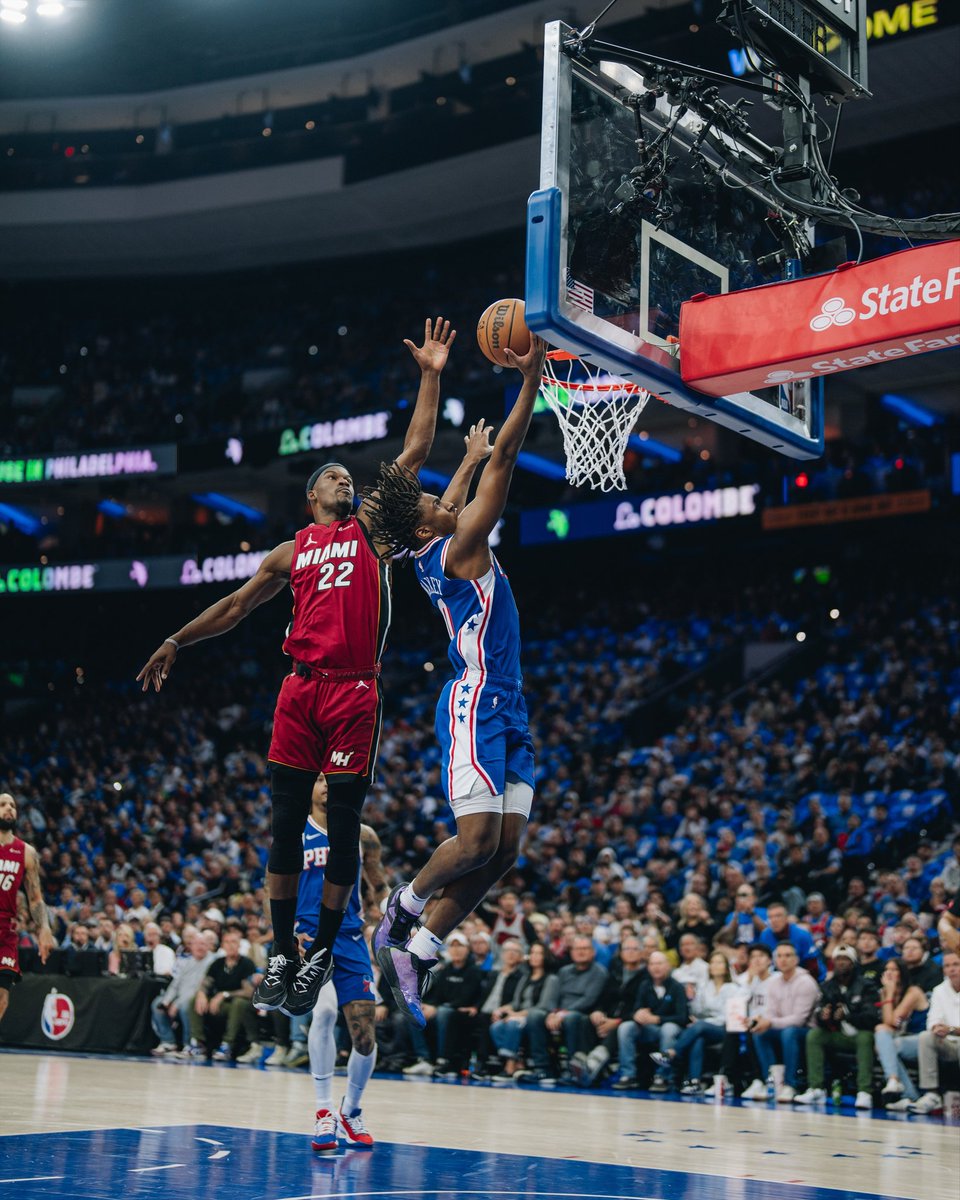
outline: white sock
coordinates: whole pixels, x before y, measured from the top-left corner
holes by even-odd
[[[434,960],[440,957],[443,941],[423,926],[415,933],[406,946],[407,950],[422,960]]]
[[[314,1084],[318,1111],[322,1109],[333,1110],[333,1090],[332,1083],[333,1073],[325,1075],[312,1075]]]
[[[414,890],[412,884],[407,884],[400,894],[399,898],[399,902],[408,913],[418,916],[421,915],[429,899],[419,897]]]
[[[332,1082],[336,1056],[334,1033],[337,1016],[336,997],[332,987],[328,985],[322,989],[314,1010],[308,1034],[308,1047],[311,1073],[314,1081],[318,1109],[325,1108],[332,1111],[334,1106]]]
[[[363,1091],[373,1072],[377,1059],[377,1049],[376,1044],[369,1055],[362,1055],[353,1047],[349,1056],[347,1066],[347,1088],[342,1106],[344,1113],[349,1116],[360,1109]]]

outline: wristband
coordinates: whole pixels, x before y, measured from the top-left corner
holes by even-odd
[[[164,638],[164,643],[168,642],[174,645],[175,649],[178,650],[180,649],[180,643],[171,637]]]

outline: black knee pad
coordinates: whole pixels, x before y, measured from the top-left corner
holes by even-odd
[[[327,826],[330,845],[329,854],[325,869],[325,879],[338,886],[346,886],[355,883],[360,863],[359,841],[361,812],[370,781],[369,777],[352,775],[328,777]]]
[[[311,810],[312,792],[316,777],[312,772],[271,763],[271,787],[272,803],[271,826],[273,839],[268,861],[268,869],[275,874],[299,875],[303,868],[303,849],[302,836],[307,817]]]

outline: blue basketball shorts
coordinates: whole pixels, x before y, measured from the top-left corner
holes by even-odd
[[[466,672],[445,685],[438,700],[435,729],[441,751],[441,770],[444,793],[456,816],[480,812],[523,812],[529,814],[534,785],[534,753],[525,701],[518,682],[472,672]]]

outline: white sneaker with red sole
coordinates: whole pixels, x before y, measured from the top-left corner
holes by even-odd
[[[374,1139],[366,1128],[362,1118],[362,1110],[358,1109],[348,1116],[341,1107],[337,1115],[341,1141],[350,1147],[364,1149],[372,1149],[374,1145]]]
[[[328,1109],[319,1109],[316,1114],[314,1132],[311,1144],[314,1151],[318,1153],[328,1153],[338,1151],[338,1120],[335,1114]]]

